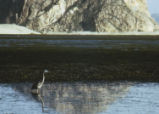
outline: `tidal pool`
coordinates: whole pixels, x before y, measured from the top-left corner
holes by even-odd
[[[62,82],[58,83],[45,83],[39,95],[31,95],[30,89],[32,84],[30,83],[3,84],[0,84],[0,112],[3,114],[13,113],[14,114],[53,114],[129,114],[158,114],[159,110],[159,83],[149,83],[115,82],[77,82],[67,83]]]

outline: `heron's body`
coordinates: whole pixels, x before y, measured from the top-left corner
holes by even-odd
[[[44,70],[43,74],[43,79],[41,81],[37,82],[32,85],[31,92],[34,94],[38,94],[39,92],[39,88],[40,90],[43,85],[45,80],[45,75],[44,74],[48,72],[47,70]]]

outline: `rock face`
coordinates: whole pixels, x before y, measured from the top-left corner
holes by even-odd
[[[25,26],[29,28],[43,33],[60,32],[83,31],[87,31],[108,32],[133,32],[138,31],[143,32],[141,31],[147,32],[158,31],[159,29],[158,25],[156,23],[151,17],[148,10],[146,0],[89,0],[4,0],[0,0],[0,5],[3,5],[3,8],[0,9],[0,18],[0,23],[4,22],[9,23],[16,23]],[[8,13],[2,13],[2,9],[6,11]],[[7,5],[9,4],[11,7],[8,9]]]

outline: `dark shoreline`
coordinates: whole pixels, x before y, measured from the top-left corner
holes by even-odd
[[[31,41],[24,42],[25,45],[18,45],[14,44],[16,42],[6,40],[0,43],[1,47],[0,48],[0,83],[17,82],[34,82],[41,79],[42,73],[44,69],[48,69],[50,71],[48,75],[47,73],[46,80],[48,82],[71,81],[138,81],[155,82],[159,82],[159,47],[158,38],[150,40],[151,38],[145,43],[145,40],[141,40],[141,37],[137,39],[129,38],[134,40],[139,44],[130,44],[124,43],[122,42],[128,39],[117,40],[119,41],[114,43],[118,46],[116,46],[112,43],[109,44],[115,46],[112,48],[94,47],[88,48],[90,47],[79,47],[75,45],[65,46],[55,46],[44,44],[34,44],[30,46],[26,45]],[[9,46],[6,47],[1,44],[6,44],[9,43]],[[11,38],[17,40],[17,42],[20,41],[16,38]],[[93,44],[83,44],[86,45],[95,45]],[[0,40],[2,39],[6,39],[1,37]],[[112,40],[111,37],[108,41]],[[58,39],[61,41],[64,39]],[[84,42],[86,40],[80,40]],[[24,39],[23,37],[19,39]],[[98,38],[95,39],[98,41]],[[14,45],[11,45],[12,42]],[[104,45],[108,45],[107,43]]]
[[[129,35],[125,35],[127,34],[123,35],[122,34],[120,35],[112,35],[114,34],[110,35],[109,34],[107,35],[103,35],[97,34],[99,35],[93,34],[92,35],[90,34],[83,35],[77,34],[53,34],[55,35],[47,34],[0,34],[0,39],[14,39],[12,38],[17,39],[28,39],[26,38],[31,39],[49,39],[56,40],[54,39],[67,40],[74,39],[79,40],[77,39],[86,40],[98,40],[96,39],[101,40],[157,40],[159,39],[159,35],[134,35],[136,34]]]
[[[51,82],[54,81],[105,81],[103,80],[110,81],[118,81],[116,80],[124,81],[122,80],[129,81],[159,81],[159,52],[157,51],[125,51],[117,50],[95,49],[84,49],[78,48],[74,49],[70,48],[60,49],[55,49],[51,48],[51,49],[46,48],[40,49],[36,48],[24,49],[0,49],[0,64],[1,62],[0,69],[0,82],[20,82],[35,81],[41,78],[44,69],[48,69],[50,72],[47,77],[46,80]]]

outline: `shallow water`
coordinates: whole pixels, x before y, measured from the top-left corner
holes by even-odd
[[[159,90],[159,83],[141,83],[119,82],[109,83],[105,82],[91,83],[83,83],[77,82],[79,83],[45,83],[42,89],[40,94],[37,96],[31,94],[30,89],[32,84],[28,83],[6,84],[0,84],[0,112],[2,113],[29,114],[39,114],[43,113],[50,114],[129,114],[158,114],[159,108],[159,96],[158,98]]]
[[[142,49],[152,46],[154,47],[159,45],[159,40],[107,40],[99,39],[101,40],[93,39],[85,39],[87,40],[79,39],[64,39],[60,40],[54,39],[20,39],[16,39],[12,38],[14,39],[0,39],[0,47],[34,47],[45,46],[54,47],[70,47],[87,48],[97,48],[114,49],[122,49],[122,50],[126,48],[131,48],[140,49],[142,46]]]

